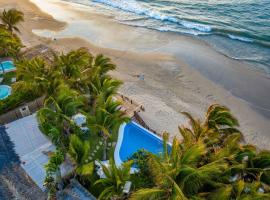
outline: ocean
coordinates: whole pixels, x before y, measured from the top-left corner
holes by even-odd
[[[133,26],[143,27],[164,32],[175,32],[181,34],[190,35],[206,42],[211,45],[214,49],[225,55],[234,59],[249,63],[257,68],[270,75],[270,0],[64,0],[71,2],[93,7],[98,11],[104,14],[112,15],[121,23]]]

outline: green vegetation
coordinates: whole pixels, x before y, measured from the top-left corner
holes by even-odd
[[[16,34],[12,34],[10,31],[0,27],[0,57],[11,57],[18,58],[18,57],[20,50],[23,46],[20,39],[19,38]]]
[[[16,60],[20,58],[19,57],[20,50],[23,46],[20,39],[19,38],[14,32],[13,34],[13,30],[15,30],[19,31],[19,30],[16,26],[19,22],[23,21],[23,15],[21,12],[14,9],[13,9],[6,11],[5,9],[0,15],[0,19],[3,24],[0,24],[0,58],[5,57],[11,57]],[[7,99],[0,101],[0,113],[3,113],[8,111],[9,110],[14,108],[19,105],[23,102],[27,100],[31,100],[29,93],[26,91],[24,91],[19,93],[10,95]],[[0,76],[4,79],[2,83],[5,84],[10,85],[11,83],[11,78],[15,76],[14,72],[10,72],[6,73],[3,69],[0,69],[1,73]],[[37,98],[34,96],[32,96],[32,98]]]
[[[12,78],[15,78],[16,76],[16,72],[12,71],[10,72],[5,73],[5,74],[2,84],[9,85],[13,84],[12,83]]]
[[[106,177],[107,178],[97,180],[94,184],[101,184],[105,188],[99,196],[99,199],[119,199],[124,198],[123,189],[123,188],[125,184],[130,178],[130,172],[133,161],[129,161],[125,163],[120,167],[118,168],[113,160],[114,159],[110,159],[108,167],[102,164],[101,165],[103,170]]]
[[[142,175],[151,180],[152,186],[146,185],[136,190],[131,194],[130,199],[138,200],[145,199],[178,199],[182,200],[187,199],[208,199],[212,200],[219,199],[225,200],[236,199],[243,199],[247,200],[256,199],[270,199],[269,174],[270,176],[270,152],[257,150],[254,146],[241,143],[242,134],[236,128],[238,122],[231,114],[229,110],[224,106],[214,105],[209,108],[204,122],[194,119],[189,113],[184,113],[190,120],[190,128],[182,126],[179,129],[181,135],[184,139],[180,141],[174,138],[170,151],[167,148],[168,135],[165,133],[163,137],[164,141],[164,153],[161,157],[150,154],[145,154],[139,157],[139,161],[145,163],[138,165],[142,171]]]
[[[252,145],[244,143],[237,119],[233,116],[228,108],[218,105],[210,106],[203,121],[194,118],[188,113],[183,113],[190,122],[189,126],[179,126],[179,134],[182,139],[174,138],[171,147],[168,143],[169,133],[163,133],[163,153],[159,155],[154,155],[144,150],[140,150],[132,156],[128,162],[124,163],[121,167],[117,167],[113,159],[114,146],[112,144],[116,142],[119,126],[124,122],[128,122],[129,118],[120,110],[120,103],[113,98],[122,82],[111,77],[108,72],[116,68],[109,58],[102,55],[93,56],[87,49],[82,48],[60,55],[55,55],[53,62],[48,62],[38,57],[31,60],[22,59],[18,57],[19,51],[22,46],[20,41],[13,31],[18,31],[17,23],[23,20],[23,14],[15,10],[4,11],[0,18],[4,24],[0,29],[0,56],[11,56],[17,59],[16,63],[17,69],[16,74],[17,82],[12,85],[14,91],[11,96],[0,102],[0,113],[4,112],[17,106],[23,102],[41,96],[45,96],[44,107],[37,113],[40,129],[56,145],[56,151],[50,155],[50,159],[46,167],[46,178],[44,183],[51,199],[55,199],[55,194],[66,182],[62,179],[77,178],[89,191],[100,199],[121,200],[125,199],[140,200],[184,200],[188,199],[199,200],[259,200],[270,199],[270,152],[258,149]],[[75,165],[73,172],[66,177],[62,177],[60,165],[69,158]],[[109,166],[100,163],[106,178],[100,179],[94,169],[94,160],[109,160]],[[71,118],[78,113],[85,115],[86,119],[84,129]],[[130,194],[124,194],[123,188],[128,180],[132,182]],[[9,84],[10,79],[15,73],[7,73],[3,80]],[[129,174],[133,163],[139,171],[135,174]]]
[[[7,11],[5,9],[0,15],[0,19],[5,27],[5,28],[11,32],[15,31],[20,32],[17,26],[16,25],[21,22],[24,21],[24,14],[22,12],[15,9],[11,9]]]
[[[24,21],[23,13],[15,9],[12,9],[7,11],[5,9],[0,15],[0,20],[1,20],[3,24],[0,24],[0,57],[11,57],[18,58],[18,53],[19,55],[20,50],[23,46],[18,36],[14,33],[13,32],[14,30],[18,32],[20,31],[16,25],[21,22]]]

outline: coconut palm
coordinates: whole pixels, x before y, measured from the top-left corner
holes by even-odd
[[[88,141],[84,141],[79,138],[78,136],[74,135],[73,135],[70,137],[69,154],[75,162],[76,163],[75,174],[76,175],[78,175],[84,178],[86,178],[93,174],[94,168],[94,163],[89,161],[88,157],[90,156],[90,144]]]
[[[98,199],[102,200],[109,199],[120,198],[123,194],[123,188],[126,182],[130,180],[130,172],[133,161],[130,161],[123,163],[121,167],[117,167],[113,159],[109,159],[109,164],[110,165],[106,166],[101,163],[100,162],[103,171],[106,177],[107,178],[97,180],[94,184],[101,184],[104,186],[104,190],[100,194]]]
[[[0,18],[2,22],[6,27],[9,31],[13,32],[14,30],[18,32],[20,32],[17,26],[15,26],[19,23],[24,21],[24,16],[23,12],[19,11],[15,9],[11,9],[7,11],[5,10],[0,14]]]
[[[229,109],[223,106],[217,104],[213,104],[215,105],[210,106],[206,114],[204,122],[202,122],[198,119],[193,118],[191,114],[184,112],[183,113],[189,120],[190,127],[179,126],[179,131],[184,140],[185,145],[191,146],[195,143],[199,141],[203,141],[209,147],[217,146],[222,145],[222,143],[230,134],[238,135],[237,137],[241,136],[241,132],[237,128],[239,125],[237,120],[231,113]]]
[[[260,182],[255,182],[249,183],[243,181],[243,179],[232,184],[224,185],[220,188],[210,193],[207,197],[207,199],[213,200],[217,199],[224,200],[229,200],[233,199],[238,200],[252,200],[254,199],[259,200],[263,200],[270,199],[270,194],[268,193],[264,193],[264,190],[262,190],[262,186]]]
[[[56,97],[51,96],[45,100],[44,104],[44,108],[39,110],[37,116],[39,121],[40,127],[43,131],[45,133],[49,136],[56,145],[60,145],[62,148],[66,148],[68,145],[69,136],[71,133],[71,128],[76,126],[70,118],[77,113],[82,106],[84,106],[84,97],[79,94],[75,91],[70,89],[66,86],[61,86],[58,90]]]
[[[23,59],[17,62],[16,65],[17,69],[16,73],[18,81],[14,84],[15,91],[17,87],[20,91],[23,88],[28,91],[30,90],[33,93],[37,95],[43,95],[48,96],[52,95],[63,82],[60,77],[60,76],[59,72],[54,69],[53,67],[46,63],[43,59],[37,57],[30,60],[27,60]]]
[[[20,39],[15,35],[12,35],[8,30],[1,28],[0,29],[0,57],[12,57],[17,58],[19,54],[20,50],[23,46]]]
[[[103,98],[107,98],[110,96],[115,95],[117,91],[121,85],[122,83],[121,81],[110,78],[106,78],[102,79],[96,76],[96,78],[95,76],[90,84],[91,89],[91,94],[95,99],[99,94],[103,93],[101,94],[105,97]]]
[[[116,66],[116,65],[112,63],[110,58],[103,56],[105,55],[100,54],[98,55],[97,55],[93,61],[92,65],[96,73],[98,72],[98,73],[101,77],[107,74],[109,71],[114,70],[115,70]]]
[[[108,97],[116,94],[118,90],[122,83],[121,81],[113,79],[109,77],[106,77],[102,78],[98,76],[94,76],[96,77],[92,77],[92,80],[88,85],[90,92],[90,104],[94,109],[96,106],[97,97],[100,95],[102,95],[104,99],[107,99]]]
[[[60,56],[56,55],[55,56],[53,65],[55,69],[57,69],[61,75],[62,78],[68,82],[71,87],[74,87],[74,83],[75,84],[82,78],[82,74],[88,67],[92,67],[88,63],[92,63],[93,57],[91,53],[86,49],[85,48],[81,48],[76,50],[68,52],[67,54],[61,54]]]
[[[206,114],[206,118],[204,124],[208,129],[213,129],[219,132],[219,133],[226,134],[234,132],[240,132],[236,127],[240,126],[239,125],[239,123],[237,119],[235,118],[227,107],[216,104],[212,104],[208,109]]]
[[[57,149],[55,153],[51,156],[49,162],[45,165],[46,175],[44,183],[44,185],[48,191],[49,194],[48,195],[49,199],[55,199],[57,189],[57,185],[61,182],[61,173],[60,166],[64,161],[64,156],[63,152],[59,149]]]
[[[112,97],[108,97],[107,99],[104,99],[103,95],[99,95],[97,99],[96,107],[93,114],[88,116],[87,123],[91,131],[102,136],[104,140],[104,147],[103,160],[106,160],[107,156],[106,150],[107,148],[107,141],[110,137],[112,133],[116,131],[123,122],[128,122],[129,118],[125,116],[124,112],[121,111],[120,108],[121,103],[112,99]]]
[[[223,172],[227,168],[227,164],[223,160],[207,163],[203,162],[203,157],[207,154],[205,145],[201,142],[195,143],[192,147],[185,146],[175,138],[170,149],[167,146],[167,141],[168,137],[166,133],[163,137],[164,141],[163,157],[150,156],[150,158],[147,163],[147,167],[150,168],[150,172],[149,177],[152,177],[155,184],[155,188],[145,188],[137,191],[132,194],[131,199],[186,199],[194,196],[206,185],[215,185],[216,181],[218,183],[218,178]]]

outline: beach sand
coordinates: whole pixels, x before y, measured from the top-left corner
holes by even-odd
[[[187,111],[202,119],[208,106],[214,103],[218,103],[228,106],[239,120],[246,142],[255,144],[260,148],[270,149],[270,124],[268,108],[269,104],[270,79],[265,75],[239,62],[218,53],[206,44],[193,38],[171,33],[163,33],[142,28],[131,27],[117,23],[112,16],[105,16],[97,13],[92,9],[52,0],[32,0],[41,7],[42,11],[27,0],[8,0],[0,0],[1,9],[15,7],[25,13],[25,22],[20,25],[21,37],[26,47],[42,43],[47,45],[56,50],[65,52],[80,47],[87,47],[94,54],[102,53],[110,57],[119,67],[111,74],[125,82],[121,88],[120,92],[143,104],[146,110],[141,115],[150,127],[160,133],[164,131],[169,131],[172,137],[178,134],[178,125],[187,123],[186,119],[181,115],[181,111]],[[144,80],[139,80],[137,75],[144,74]]]

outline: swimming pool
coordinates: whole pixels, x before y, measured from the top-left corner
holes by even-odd
[[[11,87],[7,85],[0,85],[0,100],[2,100],[8,97],[11,93]]]
[[[0,73],[2,73],[2,67],[4,68],[5,72],[13,71],[17,69],[16,68],[13,62],[14,61],[5,61],[1,62],[1,64],[3,66],[0,66]]]
[[[118,139],[114,154],[114,158],[117,166],[120,166],[123,162],[128,160],[131,156],[139,150],[144,149],[152,153],[157,155],[163,152],[163,140],[159,137],[153,133],[144,128],[138,124],[134,122],[131,122],[127,124],[125,123],[121,125],[119,130]],[[136,168],[133,168],[132,171],[136,171]]]

